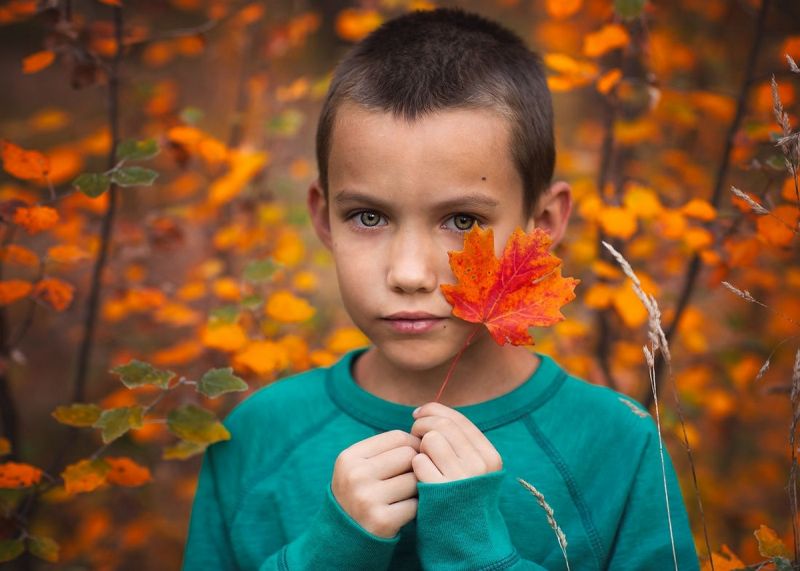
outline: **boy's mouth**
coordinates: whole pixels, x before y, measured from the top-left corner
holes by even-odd
[[[400,333],[422,333],[428,331],[446,318],[423,312],[397,312],[384,318],[393,330]]]

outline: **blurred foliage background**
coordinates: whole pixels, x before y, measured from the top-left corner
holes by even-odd
[[[338,299],[332,261],[309,227],[304,194],[316,174],[314,139],[317,115],[333,68],[349,47],[385,20],[410,10],[454,5],[491,17],[512,29],[545,58],[556,109],[558,176],[571,182],[577,200],[567,238],[558,248],[567,275],[581,278],[577,300],[566,307],[567,321],[535,333],[536,346],[591,382],[610,385],[652,406],[654,398],[641,346],[647,342],[647,313],[600,241],[607,240],[623,253],[663,311],[662,322],[671,342],[671,367],[659,361],[656,374],[663,431],[682,484],[701,558],[707,559],[704,524],[718,570],[778,557],[797,560],[797,421],[800,402],[800,268],[798,252],[798,76],[787,57],[800,61],[800,6],[794,0],[507,0],[434,4],[425,0],[239,2],[231,0],[8,0],[0,4],[0,129],[4,171],[0,173],[0,410],[2,425],[0,480],[0,558],[29,570],[57,560],[64,569],[178,569],[202,450],[219,436],[210,413],[221,417],[250,392],[236,390],[239,377],[253,390],[281,377],[328,363],[367,341],[351,324]],[[212,369],[229,392],[212,399],[200,380]],[[701,517],[684,440],[689,443],[705,518]],[[134,359],[174,373],[165,377],[139,364]]]

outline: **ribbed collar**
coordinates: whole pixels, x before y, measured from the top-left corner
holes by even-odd
[[[453,407],[472,421],[483,432],[516,420],[539,407],[557,392],[567,375],[551,357],[537,353],[540,363],[535,372],[521,385],[509,392],[492,399],[468,406]],[[346,353],[327,370],[327,390],[338,407],[357,420],[381,430],[399,429],[409,431],[414,421],[412,414],[415,407],[403,405],[382,399],[365,390],[357,384],[352,374],[352,365],[357,357],[370,348],[364,347]]]

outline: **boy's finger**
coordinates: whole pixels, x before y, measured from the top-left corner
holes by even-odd
[[[379,480],[385,480],[397,475],[411,471],[411,462],[413,458],[419,451],[411,446],[404,446],[388,450],[366,460],[371,467],[374,477]]]
[[[468,471],[484,472],[486,467],[480,453],[463,432],[460,426],[451,419],[439,416],[428,416],[416,420],[411,431],[415,436],[422,437],[431,430],[435,430],[440,433],[446,438],[456,454],[467,467]]]
[[[404,446],[411,446],[418,450],[420,442],[420,438],[400,430],[394,430],[378,434],[358,442],[347,448],[345,452],[359,458],[370,458],[387,450]]]
[[[449,418],[459,426],[465,435],[480,454],[491,471],[502,468],[502,460],[499,454],[487,437],[468,418],[458,411],[454,409],[435,402],[430,402],[419,407],[413,416],[417,419],[427,416],[436,415]]]
[[[438,471],[448,480],[460,479],[467,476],[462,467],[459,459],[445,436],[435,430],[426,433],[422,440],[420,448],[420,453],[426,454],[433,462]]]
[[[413,471],[408,472],[383,481],[382,486],[385,494],[383,500],[386,504],[390,504],[417,496],[417,477]]]
[[[413,469],[416,476],[419,481],[427,483],[440,483],[445,481],[444,477],[439,471],[431,459],[425,453],[421,453],[416,456],[412,462]]]

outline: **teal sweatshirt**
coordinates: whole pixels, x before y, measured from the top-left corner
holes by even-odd
[[[475,405],[456,407],[486,435],[504,460],[500,471],[446,483],[418,483],[418,515],[393,538],[378,537],[365,530],[340,507],[330,489],[335,459],[342,450],[372,435],[395,429],[411,431],[413,408],[383,400],[360,388],[351,374],[353,361],[367,348],[350,351],[331,367],[314,369],[275,382],[255,392],[236,407],[223,422],[233,437],[206,449],[192,511],[183,564],[183,570],[382,570],[386,569],[481,570],[560,570],[568,568],[555,534],[535,497],[516,478],[521,478],[537,488],[551,508],[567,542],[566,553],[571,571],[610,569],[628,571],[674,569],[657,430],[652,417],[626,396],[568,375],[553,359],[540,354],[541,364],[526,382],[508,393]],[[699,569],[683,499],[666,448],[666,478],[677,566],[681,571]]]

